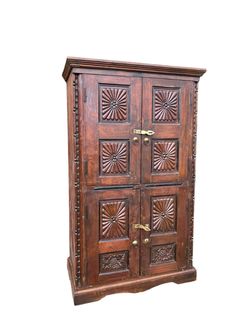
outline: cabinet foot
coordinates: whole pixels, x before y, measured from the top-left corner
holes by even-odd
[[[196,280],[196,272],[195,268],[193,268],[181,271],[177,271],[158,275],[141,277],[136,278],[113,283],[105,284],[89,287],[83,287],[79,288],[75,287],[71,274],[71,267],[70,260],[68,257],[68,270],[71,282],[74,304],[77,305],[91,302],[99,300],[107,295],[115,293],[124,292],[136,293],[144,291],[164,283],[173,282],[179,284]]]

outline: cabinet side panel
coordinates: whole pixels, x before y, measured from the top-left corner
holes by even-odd
[[[195,174],[196,152],[197,129],[197,104],[198,86],[198,82],[193,82],[191,97],[191,102],[192,106],[191,107],[190,118],[191,124],[190,128],[191,132],[191,137],[190,142],[191,148],[189,162],[189,181],[190,185],[189,194],[189,200],[188,221],[188,235],[187,258],[187,267],[190,268],[192,267],[193,249],[194,222],[194,208],[195,186]]]
[[[68,139],[69,173],[69,198],[70,220],[70,260],[72,268],[72,278],[74,286],[79,286],[81,277],[80,274],[80,185],[79,174],[80,162],[79,139],[79,96],[78,75],[71,74],[67,82],[67,97],[68,119]]]

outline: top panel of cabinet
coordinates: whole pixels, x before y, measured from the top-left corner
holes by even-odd
[[[121,71],[134,72],[141,76],[141,73],[148,73],[157,74],[172,75],[192,77],[197,79],[205,73],[206,69],[201,68],[179,67],[163,65],[150,64],[129,62],[113,61],[109,60],[91,59],[84,58],[68,57],[65,64],[64,70],[62,74],[63,78],[67,81],[67,80],[73,68],[82,70],[85,69],[110,70]]]

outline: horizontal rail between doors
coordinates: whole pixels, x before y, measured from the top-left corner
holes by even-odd
[[[183,185],[183,182],[163,182],[159,183],[154,183],[148,184],[144,184],[144,187],[150,187],[165,186],[179,186]]]
[[[116,189],[131,189],[135,187],[137,185],[115,185],[113,186],[100,186],[94,187],[94,190],[108,190],[113,189],[111,190]]]
[[[154,187],[165,186],[181,186],[185,183],[181,182],[162,182],[158,183],[142,184],[124,185],[119,185],[101,186],[97,186],[92,189],[94,190],[106,190],[123,189],[134,189]]]

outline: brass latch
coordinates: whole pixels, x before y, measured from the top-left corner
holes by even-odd
[[[143,229],[143,230],[148,232],[152,230],[149,228],[149,224],[143,224],[145,225],[139,224],[133,224],[134,228],[137,229]]]
[[[143,130],[139,129],[135,129],[134,128],[133,133],[137,134],[146,135],[152,136],[151,135],[155,134],[155,132],[151,130]]]

